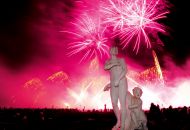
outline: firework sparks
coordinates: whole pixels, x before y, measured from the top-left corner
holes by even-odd
[[[142,72],[141,71],[138,75],[139,82],[142,82],[142,80],[145,84],[145,81],[147,85],[147,83],[150,84],[151,84],[155,86],[159,85],[160,86],[165,86],[165,78],[163,74],[162,68],[160,66],[158,58],[154,50],[152,51],[152,55],[154,59],[154,66],[151,66],[153,67],[147,69]]]
[[[31,97],[33,99],[33,103],[34,107],[36,103],[37,104],[40,100],[46,93],[46,92],[43,82],[38,78],[34,78],[30,80],[29,80],[25,83],[23,87],[24,87],[24,89],[31,93],[33,90],[33,93]]]
[[[47,78],[48,81],[57,82],[63,82],[67,80],[69,80],[69,76],[64,72],[62,71],[58,71],[60,72],[57,72],[53,74]]]
[[[71,51],[67,54],[70,56],[75,55],[79,53],[82,53],[83,55],[80,62],[81,62],[86,59],[95,57],[96,56],[101,58],[105,55],[109,55],[108,53],[109,47],[106,43],[108,40],[105,36],[106,25],[105,27],[102,27],[101,22],[99,18],[96,18],[86,14],[83,14],[81,18],[76,20],[76,22],[71,22],[74,28],[75,27],[77,31],[76,32],[68,31],[60,31],[63,32],[68,33],[74,35],[75,39],[77,39],[77,41],[69,43],[69,47],[67,48]]]
[[[92,82],[91,82],[86,85],[88,86],[84,86],[83,84],[81,91],[80,89],[79,95],[78,92],[76,92],[68,88],[68,91],[71,96],[77,101],[76,104],[83,102],[84,100],[87,96],[87,92],[88,88],[92,85]]]
[[[103,90],[103,88],[107,81],[105,77],[104,76],[94,77],[95,76],[88,78],[80,83],[82,85],[79,90],[75,89],[67,89],[68,91],[69,96],[74,100],[74,103],[70,103],[73,104],[72,107],[86,106],[88,108],[102,108],[103,110],[104,104],[108,104],[108,105],[111,109],[111,104],[109,100],[111,99],[107,98],[109,94],[106,95]]]
[[[41,80],[38,78],[34,78],[30,80],[25,83],[23,87],[26,88],[33,88],[35,90],[42,88],[43,84]]]
[[[152,51],[152,56],[153,54],[155,66],[157,70],[159,78],[161,82],[161,84],[162,82],[164,86],[164,79],[160,65],[156,54],[155,51]]]
[[[158,32],[165,33],[165,26],[157,22],[159,20],[165,18],[168,13],[170,12],[166,10],[166,8],[165,3],[161,0],[112,0],[108,0],[110,4],[106,4],[106,6],[102,6],[102,7],[101,11],[106,15],[104,16],[108,16],[105,20],[104,24],[109,24],[114,27],[113,28],[114,33],[113,37],[119,36],[121,40],[121,45],[122,45],[124,49],[130,42],[134,42],[133,51],[136,51],[137,54],[141,43],[145,43],[147,47],[147,48],[151,48],[151,40],[149,37],[151,34],[153,38],[159,39],[158,35],[157,34]]]

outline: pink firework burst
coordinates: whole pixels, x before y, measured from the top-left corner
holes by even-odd
[[[76,30],[76,32],[70,31],[62,31],[73,35],[75,40],[75,41],[68,44],[69,45],[68,50],[69,48],[69,52],[68,55],[70,56],[78,54],[83,54],[83,55],[80,61],[81,62],[86,59],[90,59],[96,57],[96,56],[101,58],[106,55],[106,56],[110,55],[108,53],[109,47],[107,44],[108,39],[105,37],[105,33],[106,27],[107,26],[103,27],[102,26],[99,18],[90,16],[91,15],[84,14],[78,19],[76,19],[76,22],[71,22],[71,23]]]
[[[133,52],[135,49],[137,54],[141,43],[145,43],[147,47],[147,48],[151,48],[151,40],[149,37],[151,34],[153,38],[159,39],[158,34],[158,32],[165,33],[165,26],[159,23],[158,22],[159,19],[166,18],[166,14],[170,13],[169,12],[166,7],[166,4],[162,1],[164,0],[108,0],[108,4],[107,2],[105,7],[103,4],[101,10],[107,18],[106,17],[104,22],[105,24],[109,24],[114,27],[113,28],[114,33],[113,37],[119,36],[121,40],[121,45],[122,45],[124,49],[130,42],[134,42]]]

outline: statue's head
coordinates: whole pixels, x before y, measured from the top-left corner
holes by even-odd
[[[137,87],[136,87],[134,88],[133,89],[133,95],[138,98],[140,98],[141,97],[143,92],[141,88]]]
[[[116,47],[111,47],[110,52],[111,55],[117,55],[118,53],[118,48]]]

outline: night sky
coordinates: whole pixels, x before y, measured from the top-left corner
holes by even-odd
[[[79,65],[76,57],[71,58],[66,56],[66,43],[68,39],[60,31],[62,26],[66,26],[69,20],[73,19],[72,12],[76,6],[74,2],[76,0],[1,0],[0,3],[0,90],[2,90],[0,93],[0,105],[10,104],[6,95],[12,95],[9,91],[13,91],[18,89],[20,85],[31,78],[36,77],[43,78],[57,71],[63,70],[73,78],[77,78],[84,74],[83,68],[89,63],[83,63]],[[164,35],[160,34],[160,37],[164,44],[164,46],[154,48],[160,60],[161,65],[163,68],[167,68],[167,63],[165,59],[167,57],[171,57],[172,63],[179,68],[185,66],[189,59],[190,55],[190,43],[189,32],[190,28],[189,11],[189,6],[188,1],[176,0],[170,0],[171,5],[171,13],[167,15],[168,18],[162,21],[168,28],[169,35]],[[145,53],[140,53],[136,55],[131,50],[125,50],[122,52],[139,66],[146,68],[151,67],[153,63],[150,60],[152,56],[148,54],[152,51],[150,49],[146,49]],[[185,71],[189,73],[186,69]]]

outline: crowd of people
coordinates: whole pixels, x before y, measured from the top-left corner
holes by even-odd
[[[5,108],[0,108],[0,130],[39,130],[37,129],[44,130],[48,129],[57,130],[77,130],[81,129],[86,130],[86,129],[97,130],[110,130],[115,123],[116,122],[116,118],[112,109],[102,110],[87,110],[71,109],[67,108],[63,109],[56,109],[52,108],[50,109],[46,108],[42,109],[25,109]],[[148,119],[147,124],[149,130],[190,130],[190,107],[172,108],[172,106],[165,108],[160,108],[159,106],[152,103],[148,111],[144,111]]]

